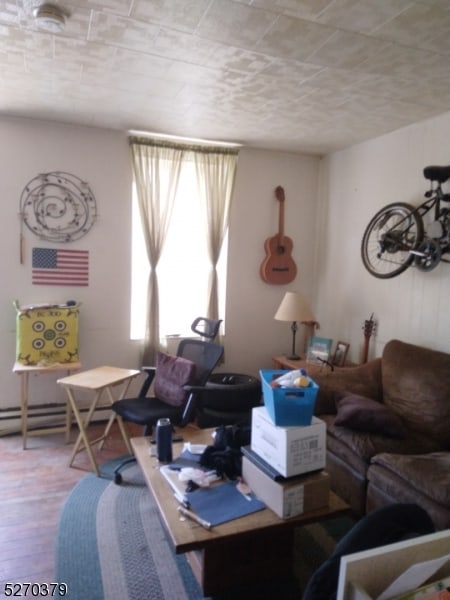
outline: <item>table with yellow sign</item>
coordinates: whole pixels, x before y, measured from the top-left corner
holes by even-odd
[[[66,413],[64,426],[53,427],[49,426],[31,430],[28,429],[29,380],[30,375],[55,373],[56,372],[65,371],[69,373],[74,370],[79,370],[81,366],[80,362],[76,362],[61,364],[57,363],[44,366],[42,365],[26,365],[16,361],[13,367],[13,372],[19,375],[21,379],[21,430],[23,442],[23,448],[26,449],[27,445],[27,438],[30,436],[37,436],[61,432],[65,433],[67,444],[69,441],[71,422],[71,417],[70,406],[66,406]]]
[[[114,415],[110,418],[102,436],[89,441],[88,432],[89,424],[102,396],[105,391],[111,404],[115,401],[124,398],[127,393],[131,381],[142,372],[138,370],[128,369],[106,366],[101,366],[59,379],[57,383],[63,386],[67,391],[69,402],[79,428],[79,434],[74,446],[68,465],[72,466],[75,455],[82,450],[86,450],[95,473],[99,476],[99,469],[92,450],[93,445],[104,441],[114,420]],[[74,394],[76,390],[92,392],[93,397],[86,417],[84,421]],[[127,433],[121,420],[119,418],[118,423],[123,438],[129,452],[132,453]],[[112,388],[122,384],[122,389],[118,398],[114,398]]]

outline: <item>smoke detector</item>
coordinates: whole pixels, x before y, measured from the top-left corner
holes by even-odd
[[[56,33],[63,31],[65,27],[66,13],[58,6],[46,3],[38,7],[33,11],[35,22],[39,28],[49,32]]]

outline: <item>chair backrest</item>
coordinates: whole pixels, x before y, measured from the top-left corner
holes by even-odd
[[[206,338],[211,341],[213,341],[217,335],[222,321],[221,319],[219,320],[202,317],[197,317],[191,325],[191,330],[195,333],[199,334],[201,337]]]
[[[191,339],[185,339],[180,342],[177,351],[177,356],[185,358],[195,363],[196,369],[195,385],[205,385],[212,372],[222,357],[224,350],[222,346],[214,342]]]

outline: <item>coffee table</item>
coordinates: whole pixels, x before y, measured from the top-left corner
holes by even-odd
[[[177,554],[185,553],[205,596],[221,592],[230,587],[260,581],[264,578],[272,578],[291,575],[293,571],[294,528],[310,523],[332,518],[349,512],[350,508],[343,500],[331,492],[329,506],[299,516],[284,520],[268,509],[216,526],[209,531],[191,520],[181,520],[178,510],[178,504],[169,485],[159,470],[159,464],[156,457],[150,454],[151,445],[148,438],[131,438],[131,445],[137,460],[142,470],[147,484],[155,498],[162,518]],[[212,444],[212,433],[214,429],[198,429],[193,424],[179,431],[185,441],[200,444]],[[183,446],[181,442],[173,445],[174,459],[181,453]]]

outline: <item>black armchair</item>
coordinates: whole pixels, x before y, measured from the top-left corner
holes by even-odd
[[[144,426],[144,436],[151,435],[154,426],[160,418],[169,418],[172,424],[183,427],[194,418],[197,400],[205,388],[208,380],[213,370],[220,360],[223,354],[223,347],[215,342],[193,339],[184,339],[179,344],[176,357],[159,352],[156,367],[147,367],[143,368],[147,376],[137,397],[118,400],[112,404],[112,409],[119,419]],[[135,460],[134,456],[124,460],[114,471],[114,480],[118,485],[123,481],[120,471],[125,465]],[[155,395],[151,397],[146,396],[153,382]]]

